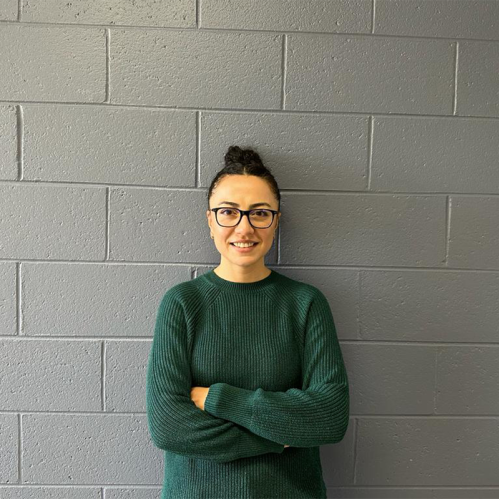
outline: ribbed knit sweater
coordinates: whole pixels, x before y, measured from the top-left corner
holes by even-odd
[[[326,498],[326,488],[322,474],[319,446],[337,443],[343,439],[349,423],[349,389],[347,375],[329,303],[323,293],[313,285],[292,279],[274,270],[264,279],[250,283],[233,282],[222,278],[211,270],[193,279],[177,284],[166,291],[159,305],[147,370],[146,402],[149,432],[155,446],[164,450],[164,479],[161,499],[184,499]],[[193,386],[210,388],[202,411],[191,399],[190,393]]]

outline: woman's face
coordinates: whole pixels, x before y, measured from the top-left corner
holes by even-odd
[[[214,238],[214,242],[221,255],[223,262],[238,266],[259,268],[264,265],[263,261],[266,254],[271,248],[275,231],[280,217],[280,213],[276,214],[271,226],[264,229],[252,227],[247,217],[243,216],[239,224],[233,227],[222,227],[217,223],[214,212],[207,210],[208,223]],[[228,208],[238,208],[242,210],[247,210],[255,208],[278,210],[278,203],[267,182],[259,177],[248,175],[227,175],[221,180],[213,191],[210,201],[210,208],[224,206]],[[259,243],[249,251],[240,253],[230,242],[241,240],[255,241]],[[259,203],[266,203],[259,206],[250,206]],[[226,203],[227,201],[231,203],[237,203],[237,206]]]

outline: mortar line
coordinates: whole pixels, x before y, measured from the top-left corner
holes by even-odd
[[[459,52],[459,41],[456,41],[455,46],[454,70],[454,74],[453,97],[452,101],[453,107],[452,115],[457,115],[457,92],[458,74]]]
[[[457,37],[441,37],[426,35],[415,35],[379,33],[379,34],[370,31],[362,32],[355,31],[351,32],[327,31],[285,30],[257,29],[245,29],[244,27],[232,28],[205,27],[189,26],[156,26],[108,24],[74,23],[41,22],[33,21],[22,21],[22,25],[30,25],[44,27],[58,27],[80,29],[94,28],[95,29],[126,29],[132,31],[173,31],[177,32],[182,31],[200,31],[220,33],[226,32],[239,34],[244,33],[278,35],[287,34],[295,36],[317,35],[327,37],[335,36],[340,37],[379,38],[394,38],[400,40],[424,40],[447,41],[455,42]],[[499,43],[499,39],[495,38],[475,38],[459,37],[458,41],[485,42],[494,44]],[[19,25],[19,21],[3,20],[0,25]]]
[[[438,267],[414,267],[408,266],[404,267],[375,265],[371,266],[349,265],[333,265],[329,266],[323,265],[292,265],[284,263],[269,263],[270,266],[278,269],[291,270],[295,269],[304,270],[349,270],[353,271],[358,270],[392,272],[431,272],[436,273],[440,272],[447,273],[483,273],[489,275],[499,274],[499,269],[490,269]],[[205,266],[209,267],[217,265],[203,261],[185,263],[181,262],[157,261],[143,261],[111,260],[107,261],[97,260],[64,260],[56,259],[52,260],[32,259],[23,258],[20,262],[45,265],[58,264],[64,263],[70,265],[92,265],[104,263],[109,266],[115,265],[120,266],[156,266],[177,268],[194,266]],[[12,258],[0,258],[0,263],[16,262],[20,259]]]
[[[201,111],[196,111],[196,122],[195,127],[196,139],[195,143],[196,147],[195,154],[196,157],[195,162],[195,183],[194,187],[197,188],[201,185],[201,168],[200,164],[201,142]]]
[[[437,346],[434,350],[435,350],[435,362],[434,383],[434,400],[433,411],[434,415],[437,415],[437,387],[438,379],[437,375],[438,369],[438,357],[439,351],[441,347]]]
[[[375,191],[359,190],[339,190],[331,189],[327,190],[313,189],[290,189],[280,189],[281,193],[290,194],[297,196],[322,195],[339,196],[389,196],[390,198],[399,197],[423,197],[427,198],[434,197],[443,197],[455,195],[465,197],[476,197],[480,198],[489,197],[499,197],[499,192],[489,192],[485,193],[450,191],[445,192],[441,191],[426,192],[424,191],[393,191],[379,190]],[[23,185],[29,185],[59,187],[59,186],[70,187],[98,188],[113,187],[123,189],[146,189],[170,192],[196,192],[200,190],[208,191],[208,187],[198,186],[171,186],[171,187],[148,184],[119,183],[101,182],[64,181],[50,180],[44,181],[27,179],[22,182]],[[0,180],[0,185],[20,186],[19,180]]]
[[[352,482],[355,486],[356,482],[357,476],[357,471],[358,441],[358,424],[359,424],[358,420],[355,416],[353,419],[354,425],[353,431],[354,433],[353,438],[354,442],[353,457],[353,464],[354,462],[353,471]]]
[[[476,420],[486,420],[499,421],[499,415],[483,414],[422,414],[418,413],[402,414],[350,414],[351,418],[368,419],[399,420],[408,420],[410,419],[423,421],[428,420],[436,421],[437,420],[461,420],[465,421]],[[127,416],[125,417],[147,416],[147,411],[132,411],[128,412],[114,411],[110,411],[102,412],[101,410],[91,411],[83,411],[79,410],[73,411],[37,411],[32,410],[28,411],[23,411],[23,415],[63,416],[67,416],[72,417],[76,416],[101,417],[116,417]],[[0,410],[0,415],[18,415],[19,413],[15,411],[10,411]]]
[[[282,49],[281,72],[281,110],[285,110],[286,100],[286,95],[285,91],[286,87],[287,62],[287,48],[288,42],[286,33],[282,38]]]
[[[359,269],[357,273],[357,288],[358,298],[356,306],[357,330],[357,338],[362,341],[362,326],[360,318],[360,305],[362,297],[362,282],[363,270]]]
[[[382,490],[386,489],[391,490],[396,490],[403,489],[404,491],[409,490],[413,491],[426,490],[433,492],[436,489],[446,491],[447,489],[458,490],[478,490],[485,491],[494,490],[499,490],[499,487],[495,486],[482,486],[442,485],[415,486],[413,485],[369,485],[357,485],[355,486],[349,485],[327,486],[328,491],[342,490],[346,489],[355,491],[358,490],[369,490],[373,489],[378,490]],[[402,497],[402,495],[392,496],[393,497],[397,497],[397,499]],[[360,497],[366,497],[369,499],[373,496],[363,496]],[[472,496],[466,496],[465,499],[470,499]],[[431,499],[436,498],[432,494]],[[425,496],[425,498],[430,499],[429,497]],[[447,497],[454,497],[452,496],[444,496]]]
[[[373,118],[371,114],[368,118],[367,144],[367,183],[366,190],[369,191],[371,190],[372,166],[373,141]]]
[[[110,42],[111,34],[109,28],[105,30],[105,39],[106,61],[106,67],[105,90],[105,98],[104,103],[110,103]]]
[[[105,388],[106,366],[106,340],[101,341],[101,406],[102,412],[106,412],[105,395],[106,397]]]
[[[24,117],[23,109],[21,105],[17,105],[16,108],[17,144],[16,160],[17,162],[17,180],[23,180],[24,168]]]
[[[16,284],[15,282],[16,288],[16,329],[15,336],[23,336],[22,329],[22,288],[21,284],[22,280],[21,281],[22,262],[18,261],[16,264]]]
[[[499,116],[476,115],[430,114],[421,114],[401,112],[385,112],[322,110],[318,111],[314,110],[303,110],[272,108],[242,108],[220,107],[205,107],[175,106],[144,104],[107,103],[103,102],[59,101],[18,100],[0,99],[0,104],[8,104],[12,105],[19,104],[51,106],[90,107],[113,107],[121,109],[154,110],[161,110],[173,112],[205,111],[210,113],[231,114],[256,114],[287,115],[294,114],[306,116],[364,117],[375,116],[386,118],[405,118],[420,119],[424,120],[438,118],[443,119],[462,120],[499,121]]]
[[[447,489],[492,491],[499,490],[499,486],[475,485],[465,486],[461,485],[457,486],[449,485],[437,485],[417,486],[411,485],[407,486],[403,485],[359,485],[355,486],[349,485],[342,485],[340,486],[327,486],[328,491],[345,489],[354,490],[367,490],[371,489],[382,490],[386,489],[395,490],[401,489],[414,491],[421,490],[427,490],[440,489],[445,491]],[[137,484],[129,483],[103,484],[73,484],[69,485],[53,484],[30,482],[32,483],[22,485],[22,488],[31,489],[42,487],[53,489],[64,489],[73,490],[73,488],[92,489],[98,488],[109,489],[129,489],[156,490],[161,491],[161,486],[157,484],[145,484],[141,483]],[[6,484],[2,483],[1,487],[7,489],[15,487],[19,488],[18,484]]]
[[[18,484],[22,484],[23,483],[22,464],[22,444],[23,446],[22,437],[22,415],[20,412],[17,416],[18,422]]]
[[[424,346],[434,348],[438,347],[457,348],[499,348],[499,342],[492,342],[438,341],[381,340],[349,339],[339,337],[340,344],[351,345],[371,345],[380,346],[384,345],[393,346]],[[85,335],[77,336],[62,335],[56,336],[44,335],[28,336],[24,335],[21,338],[15,335],[2,336],[2,342],[15,341],[34,341],[36,342],[41,340],[58,342],[84,342],[82,341],[95,342],[106,341],[107,343],[114,342],[148,342],[152,341],[152,336],[110,336],[98,337]]]
[[[107,186],[106,190],[105,203],[105,248],[104,261],[106,262],[110,261],[110,200],[111,188]]]
[[[448,268],[448,263],[450,247],[451,222],[451,196],[447,194],[446,198],[445,221],[445,232],[446,230],[445,239],[445,254],[444,259],[442,263]]]
[[[56,490],[59,489],[64,489],[73,490],[74,488],[91,489],[96,489],[96,488],[104,490],[105,488],[110,489],[114,488],[121,489],[131,489],[129,488],[148,490],[161,490],[161,486],[157,484],[151,484],[137,483],[139,484],[128,483],[100,484],[102,483],[92,484],[84,483],[68,484],[52,483],[54,484],[43,482],[40,483],[34,482],[20,484],[18,483],[2,483],[0,486],[0,490],[4,488],[7,489],[12,488],[33,489],[44,488]],[[16,495],[15,497],[21,497]]]
[[[343,489],[358,490],[371,489],[375,489],[379,490],[388,489],[396,490],[400,489],[409,490],[426,490],[439,489],[444,490],[448,489],[492,491],[499,490],[499,486],[475,485],[465,486],[439,485],[417,486],[411,485],[407,486],[403,485],[359,485],[355,486],[349,485],[343,485],[339,486],[331,486],[327,487],[328,490]],[[82,484],[84,483],[62,485],[57,483],[52,484],[43,482],[43,483],[30,482],[29,484],[22,484],[21,488],[28,489],[33,489],[43,487],[54,489],[64,489],[73,490],[75,487],[85,489],[93,489],[97,488],[108,489],[122,489],[124,488],[129,489],[156,490],[161,491],[161,486],[157,484],[132,483],[98,484]],[[19,484],[7,484],[2,483],[1,487],[7,489],[15,487],[19,488]]]

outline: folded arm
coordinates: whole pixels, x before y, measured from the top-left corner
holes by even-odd
[[[205,410],[214,415],[245,427],[254,433],[275,442],[284,442],[293,447],[310,447],[339,442],[343,439],[349,423],[349,389],[347,375],[329,303],[321,291],[316,290],[307,313],[303,363],[303,389],[292,388],[284,392],[267,391],[260,388],[256,390],[248,390],[225,383],[216,383],[211,385],[205,403]]]
[[[147,367],[146,402],[149,432],[153,443],[156,447],[189,457],[224,462],[246,457],[255,456],[271,452],[282,453],[285,445],[255,434],[233,422],[221,419],[198,408],[190,398],[191,378],[188,355],[187,328],[183,308],[174,292],[167,292],[162,299],[157,316],[153,340]]]

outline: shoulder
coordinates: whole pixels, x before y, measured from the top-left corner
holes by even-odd
[[[166,290],[163,294],[161,300],[160,304],[167,303],[176,303],[180,305],[189,300],[192,296],[192,294],[196,292],[196,288],[192,284],[192,279],[187,281],[181,282],[173,285]]]
[[[307,282],[292,278],[280,273],[279,274],[279,285],[275,290],[275,294],[273,297],[277,305],[289,313],[297,314],[297,317],[304,319],[309,315],[311,308],[320,308],[329,307],[328,301],[323,292],[317,287]]]
[[[193,279],[177,283],[173,285],[165,291],[160,302],[160,308],[170,307],[182,309],[186,316],[190,317],[194,316],[201,310],[210,304],[218,294],[216,289],[211,287],[198,277]]]
[[[305,301],[312,301],[317,298],[325,297],[321,290],[315,286],[309,283],[300,280],[294,279],[290,277],[283,274],[279,273],[279,277],[281,288],[286,290],[298,298]]]

